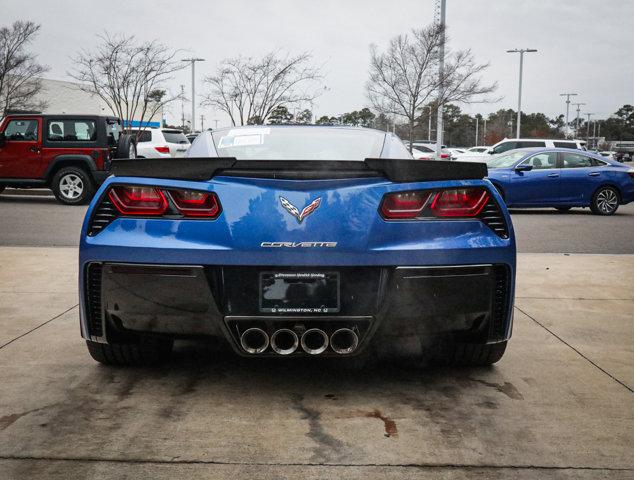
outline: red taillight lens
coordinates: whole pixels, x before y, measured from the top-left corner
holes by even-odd
[[[190,216],[214,218],[218,216],[220,212],[220,204],[215,193],[205,192],[190,190],[169,190],[169,194],[178,210],[185,216]]]
[[[442,153],[441,152],[440,157],[441,159],[445,159],[450,158],[450,155]]]
[[[164,214],[168,207],[168,203],[165,197],[161,191],[155,187],[135,186],[114,186],[107,194],[119,212],[125,215],[156,216]]]
[[[156,151],[160,153],[169,154],[170,152],[169,147],[167,146],[158,146],[154,147]]]
[[[430,195],[430,192],[418,192],[406,192],[392,193],[385,196],[381,205],[381,213],[385,219],[409,219],[416,218],[422,211],[425,206]]]
[[[443,190],[437,193],[431,204],[431,210],[433,215],[439,217],[473,217],[479,214],[482,209],[489,199],[489,194],[485,189],[479,188],[464,188],[462,189],[453,189]]]

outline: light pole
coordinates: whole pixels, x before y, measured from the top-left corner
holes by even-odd
[[[479,119],[478,115],[476,115],[476,119],[475,136],[475,146],[478,146],[478,133],[479,123]]]
[[[184,93],[184,88],[185,86],[181,84],[180,86],[181,90],[181,125],[184,130],[185,125],[184,106],[184,98],[185,100]]]
[[[577,107],[576,112],[577,110],[577,114],[575,128],[575,136],[579,135],[578,134],[579,127],[580,113],[580,107],[584,105],[586,105],[586,103],[573,103],[573,105]]]
[[[507,50],[507,53],[520,53],[519,74],[518,102],[517,123],[517,129],[516,138],[520,138],[521,118],[521,104],[522,88],[523,66],[523,59],[524,53],[530,53],[537,52],[537,49],[525,49],[517,49]]]
[[[595,114],[591,113],[586,113],[584,114],[588,116],[587,126],[586,143],[589,144],[589,136],[590,118],[591,116]]]
[[[570,97],[572,96],[576,96],[579,94],[575,93],[563,93],[559,95],[561,96],[565,96],[566,98],[566,137],[567,137],[569,126],[569,113]]]
[[[191,63],[192,83],[192,96],[191,100],[192,104],[192,118],[191,133],[194,133],[195,129],[195,62],[204,61],[206,59],[199,58],[195,58],[191,57],[193,58],[182,59],[182,61]]]
[[[445,80],[444,75],[445,39],[446,41],[445,30],[446,4],[446,0],[440,0],[439,11],[438,24],[441,31],[441,38],[439,44],[438,59],[439,81],[437,110],[437,122],[436,145],[436,157],[440,158],[443,140],[443,117],[444,87]]]
[[[432,114],[432,109],[431,105],[427,107],[429,108],[428,122],[428,142],[431,143],[431,132]]]

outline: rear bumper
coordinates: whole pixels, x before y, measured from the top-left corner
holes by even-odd
[[[321,328],[327,333],[343,324],[360,332],[359,352],[368,344],[396,343],[404,337],[430,338],[437,334],[453,334],[475,343],[489,343],[507,340],[511,336],[514,283],[514,265],[502,263],[469,265],[344,267],[335,267],[341,276],[340,309],[338,314],[308,315],[281,315],[261,314],[259,308],[259,272],[264,270],[319,271],[326,267],[276,267],[136,264],[112,262],[92,262],[86,264],[81,277],[81,314],[82,336],[93,341],[108,342],[113,332],[128,331],[168,335],[176,337],[213,336],[226,339],[237,353],[246,354],[240,345],[239,333],[242,326],[256,326],[270,333],[278,328]]]

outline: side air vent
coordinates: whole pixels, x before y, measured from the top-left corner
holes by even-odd
[[[489,335],[489,340],[498,340],[504,337],[506,321],[508,310],[509,273],[507,268],[500,265],[494,266],[494,283],[493,314],[490,322]]]
[[[88,235],[93,236],[97,234],[118,217],[118,213],[109,198],[105,196],[96,208],[91,219],[88,229]]]
[[[92,263],[88,265],[86,273],[86,311],[90,336],[103,337],[103,318],[101,297],[102,273],[103,268],[101,263]]]
[[[508,228],[505,219],[497,202],[492,197],[491,196],[478,216],[478,218],[490,228],[499,236],[505,239],[509,237]]]

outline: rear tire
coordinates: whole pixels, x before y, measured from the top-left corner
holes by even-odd
[[[68,205],[81,205],[89,202],[94,194],[95,188],[89,174],[83,168],[71,166],[62,168],[55,174],[52,180],[51,188],[56,198],[60,203]]]
[[[603,186],[596,191],[592,197],[590,208],[593,214],[598,215],[613,215],[617,210],[620,202],[619,199],[619,193],[614,187],[608,186]]]
[[[490,344],[475,344],[451,342],[446,343],[441,346],[438,353],[434,358],[434,363],[446,366],[489,366],[499,361],[504,355],[507,345],[507,341]]]
[[[153,365],[165,362],[170,356],[173,344],[173,341],[168,339],[143,339],[138,343],[115,343],[107,344],[90,341],[86,341],[89,354],[96,361],[105,365],[118,366],[144,366]]]

